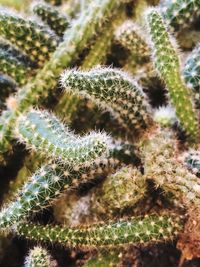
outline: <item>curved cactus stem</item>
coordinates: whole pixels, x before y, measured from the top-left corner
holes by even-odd
[[[86,136],[82,137],[75,136],[53,115],[49,113],[44,111],[42,112],[38,110],[33,110],[20,116],[16,125],[15,133],[21,142],[25,142],[30,149],[36,150],[48,158],[56,159],[62,161],[66,164],[68,164],[71,166],[87,164],[91,164],[92,161],[108,152],[109,138],[105,134],[101,133],[97,133],[93,132]]]
[[[174,214],[162,215],[153,214],[151,215],[146,215],[144,218],[140,217],[134,217],[127,220],[123,220],[88,226],[89,227],[70,228],[62,226],[56,226],[46,225],[48,226],[37,225],[30,223],[21,223],[14,226],[14,230],[17,234],[29,239],[40,241],[57,243],[65,246],[76,247],[80,247],[97,248],[109,246],[119,246],[127,244],[157,243],[164,241],[172,241],[179,234],[183,227],[183,222],[181,217]]]
[[[120,164],[119,160],[112,158],[112,153],[110,157],[106,158],[102,158],[96,159],[93,163],[83,167],[76,166],[72,167],[55,163],[47,164],[43,166],[37,171],[33,174],[31,178],[25,183],[22,189],[18,192],[16,200],[9,203],[5,206],[0,213],[0,227],[4,228],[8,227],[14,223],[28,216],[33,213],[37,212],[45,208],[51,204],[59,195],[69,187],[76,186],[92,179],[96,176],[108,172],[118,167]]]
[[[175,108],[177,116],[182,126],[186,132],[191,138],[195,139],[199,139],[199,132],[198,121],[192,104],[191,97],[190,93],[183,80],[181,77],[180,68],[180,64],[178,55],[172,40],[167,30],[163,20],[157,9],[153,8],[149,8],[146,13],[146,19],[152,45],[152,53],[155,66],[162,79],[165,83],[170,95],[170,98]]]
[[[120,123],[124,127],[129,131],[134,131],[137,133],[141,133],[145,128],[151,124],[151,120],[150,115],[148,112],[149,107],[146,101],[145,102],[145,97],[141,89],[137,83],[133,80],[125,73],[117,69],[105,68],[98,67],[88,71],[68,70],[63,73],[61,80],[62,84],[66,91],[90,98],[97,104],[101,107],[110,111]]]
[[[48,25],[58,36],[62,37],[64,33],[69,25],[69,19],[56,8],[51,5],[46,4],[42,3],[36,3],[33,7],[33,11],[36,15],[40,17],[42,21]]]

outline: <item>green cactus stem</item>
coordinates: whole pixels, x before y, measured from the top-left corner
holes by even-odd
[[[81,247],[96,248],[110,246],[117,246],[127,244],[157,243],[163,241],[172,241],[181,232],[183,225],[182,218],[176,214],[161,215],[153,214],[151,215],[146,215],[144,218],[140,217],[134,217],[128,220],[121,219],[123,220],[94,225],[76,228],[70,228],[62,226],[53,226],[49,225],[45,226],[41,225],[37,225],[30,223],[22,223],[15,225],[14,229],[17,234],[26,237],[24,238],[40,241],[57,243],[65,246],[76,247]]]
[[[75,136],[53,115],[49,113],[44,111],[42,112],[38,110],[33,110],[29,112],[21,115],[18,119],[15,132],[17,137],[19,138],[21,142],[25,142],[27,146],[34,150],[38,151],[42,155],[46,155],[47,158],[51,158],[59,160],[64,162],[70,165],[79,165],[86,164],[90,163],[97,158],[105,154],[108,149],[108,138],[105,134],[93,132],[86,136],[82,137]]]
[[[98,158],[93,162],[84,167],[74,166],[75,167],[53,163],[42,166],[39,170],[34,173],[30,179],[26,182],[21,190],[17,194],[16,200],[9,203],[5,206],[0,213],[0,227],[4,228],[8,227],[14,223],[19,221],[24,218],[47,207],[64,191],[68,188],[73,186],[77,186],[81,183],[91,180],[96,176],[104,174],[112,171],[120,165],[120,161],[117,159],[112,157],[112,152],[111,156],[107,158]]]
[[[166,22],[174,31],[178,31],[186,27],[191,24],[192,21],[196,19],[199,12],[200,4],[199,0],[173,0],[175,1],[168,0],[164,0],[161,5],[161,12]]]
[[[146,127],[150,125],[151,119],[148,110],[149,108],[144,95],[141,89],[137,83],[133,80],[125,73],[121,71],[116,69],[97,67],[89,71],[68,70],[63,73],[61,80],[61,82],[66,91],[73,93],[90,98],[97,104],[101,106],[102,108],[110,111],[120,123],[124,127],[130,131],[134,131],[138,133],[142,132]]]
[[[39,246],[37,246],[30,250],[28,256],[26,257],[24,267],[51,267],[56,266],[51,263],[53,263],[51,257],[45,249]]]
[[[127,20],[116,30],[115,35],[116,40],[123,46],[126,48],[131,52],[132,56],[136,57],[136,59],[140,60],[143,58],[149,58],[150,56],[150,49],[148,45],[147,44],[146,38],[143,33],[142,30],[137,24],[130,20]]]
[[[48,31],[43,27],[34,21],[27,20],[17,15],[1,10],[0,13],[0,35],[11,42],[14,45],[27,54],[32,61],[37,63],[40,66],[42,66],[56,48],[58,44],[58,40],[56,36],[52,32]]]
[[[38,3],[34,5],[33,10],[34,13],[41,18],[41,20],[47,24],[58,36],[62,37],[64,33],[69,25],[69,20],[66,15],[62,14],[57,8],[47,4],[42,3]]]
[[[2,49],[0,49],[0,60],[1,68],[0,72],[7,75],[13,79],[18,85],[22,85],[26,83],[28,78],[29,78],[30,68],[16,58],[12,56],[13,55],[9,53]]]
[[[0,151],[5,152],[10,150],[10,142],[13,137],[12,133],[12,129],[15,128],[15,123],[20,113],[28,109],[31,105],[38,104],[38,100],[41,100],[47,96],[49,90],[53,88],[56,84],[61,72],[73,62],[77,58],[79,54],[87,45],[94,34],[95,30],[101,28],[102,24],[107,18],[112,16],[113,11],[119,7],[121,1],[109,0],[96,0],[93,5],[84,10],[78,18],[73,21],[71,27],[66,30],[64,40],[57,48],[51,58],[32,80],[19,90],[16,96],[16,106],[14,110],[5,111],[0,118]]]
[[[152,45],[152,53],[155,67],[160,75],[161,79],[164,81],[169,92],[170,98],[175,108],[177,116],[179,120],[181,125],[186,132],[190,136],[194,139],[198,139],[199,135],[198,122],[192,103],[190,93],[183,80],[180,73],[180,64],[176,49],[170,36],[167,30],[163,20],[161,16],[158,11],[154,8],[149,8],[146,13],[146,19]]]
[[[183,70],[183,76],[188,88],[192,90],[193,96],[194,101],[197,109],[200,109],[200,42],[191,53],[185,63]]]
[[[106,214],[118,212],[135,205],[138,201],[144,198],[147,188],[147,184],[144,176],[140,172],[140,171],[135,168],[131,167],[124,167],[115,173],[108,176],[106,178],[102,185],[94,190],[92,196],[92,209],[101,211]]]
[[[153,179],[157,185],[164,189],[166,192],[171,193],[178,199],[181,204],[189,205],[200,206],[200,181],[198,177],[190,172],[177,158],[177,143],[175,135],[169,128],[163,128],[161,129],[157,129],[154,133],[149,136],[148,140],[146,140],[142,146],[144,161],[144,166],[145,176],[150,179]]]

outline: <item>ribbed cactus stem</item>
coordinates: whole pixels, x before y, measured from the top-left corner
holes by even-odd
[[[127,20],[116,30],[115,35],[116,40],[123,46],[128,49],[131,53],[133,55],[137,58],[139,59],[147,57],[150,57],[150,49],[147,43],[146,37],[144,35],[141,28],[135,23],[131,20]]]
[[[11,13],[6,13],[3,9],[0,12],[0,33],[4,38],[8,40],[29,56],[32,61],[37,63],[40,66],[42,66],[56,48],[58,44],[58,41],[56,37],[52,32],[48,31],[43,27],[39,24],[34,21],[27,20],[23,18],[18,15],[15,15]]]
[[[1,71],[2,73],[7,75],[13,79],[17,84],[22,85],[26,83],[29,76],[30,68],[16,58],[10,53],[2,49],[0,49],[0,57]]]
[[[182,71],[183,77],[188,87],[192,92],[194,101],[197,109],[200,109],[200,42],[194,49],[188,57],[183,68],[183,73]]]
[[[71,186],[77,186],[81,183],[91,180],[96,176],[104,174],[112,171],[118,167],[122,162],[116,158],[112,157],[112,154],[117,154],[114,152],[116,148],[113,148],[110,153],[110,157],[106,158],[101,158],[97,159],[93,162],[84,167],[74,166],[75,167],[63,165],[56,163],[50,163],[43,166],[35,172],[19,191],[15,200],[5,206],[0,213],[0,227],[4,228],[8,227],[14,223],[19,221],[27,217],[31,214],[33,214],[45,208],[51,204],[61,193]],[[118,151],[117,156],[122,155]]]
[[[16,120],[20,113],[28,109],[31,105],[38,104],[38,99],[41,100],[48,95],[48,91],[56,85],[58,77],[59,77],[61,72],[67,67],[77,58],[79,54],[87,45],[97,28],[101,28],[102,24],[107,18],[111,16],[113,11],[118,7],[119,7],[120,1],[110,0],[96,0],[93,4],[83,11],[77,19],[73,21],[71,26],[65,33],[64,40],[56,49],[51,58],[32,80],[19,90],[16,96],[16,106],[14,110],[4,112],[0,119],[0,150],[4,152],[8,151],[10,147],[10,140],[13,136],[11,134],[13,128]]]
[[[108,175],[102,185],[94,190],[92,197],[92,209],[98,211],[108,214],[109,213],[113,213],[118,211],[122,211],[126,208],[133,206],[140,200],[144,197],[147,190],[147,184],[144,176],[140,172],[140,171],[135,168],[131,167],[124,167],[118,171],[114,174]]]
[[[97,67],[89,71],[69,70],[65,71],[62,76],[61,82],[66,91],[77,94],[84,97],[91,98],[96,104],[100,105],[103,109],[107,109],[112,113],[122,126],[126,128],[129,131],[134,131],[138,133],[142,132],[144,129],[150,125],[151,119],[148,110],[149,108],[142,90],[137,83],[133,80],[125,73],[121,71],[116,69],[106,68]]]
[[[172,193],[179,201],[181,203],[188,205],[194,205],[198,207],[200,206],[200,181],[198,177],[190,172],[182,163],[178,161],[176,154],[177,154],[177,143],[175,135],[170,129],[166,128],[167,129],[157,129],[155,133],[149,136],[147,141],[143,144],[144,168],[145,174],[147,178],[154,180],[156,184],[162,188],[167,192]]]
[[[46,4],[42,3],[36,3],[33,8],[33,12],[38,16],[40,17],[42,21],[46,23],[58,36],[62,37],[64,33],[69,25],[69,19],[56,8],[51,5]]]
[[[146,13],[146,19],[147,25],[151,40],[152,49],[152,53],[155,66],[161,78],[165,83],[169,93],[172,103],[175,108],[177,116],[182,126],[188,135],[189,135],[193,138],[197,138],[198,140],[199,134],[198,123],[195,112],[193,107],[190,93],[183,80],[181,76],[180,69],[180,64],[178,55],[173,41],[165,26],[163,19],[156,8],[149,8]]]
[[[168,0],[164,0],[161,4],[161,11],[167,24],[175,31],[178,31],[186,27],[196,18],[199,13],[200,4],[199,0],[172,0],[174,1]]]
[[[25,259],[24,267],[53,267],[52,262],[51,256],[48,254],[47,250],[39,246],[37,246],[30,250],[28,255]]]
[[[19,138],[21,142],[25,142],[30,149],[36,150],[47,157],[56,159],[66,163],[70,165],[79,165],[91,163],[92,161],[106,153],[108,151],[108,147],[109,139],[105,134],[101,133],[97,133],[93,132],[88,135],[83,137],[75,136],[53,115],[47,112],[42,112],[38,110],[33,110],[20,116],[17,123],[15,132],[17,137]]]
[[[14,229],[18,235],[24,236],[28,239],[32,239],[38,241],[57,243],[65,246],[76,247],[82,247],[95,248],[104,247],[112,245],[113,246],[130,244],[156,243],[161,242],[172,241],[180,232],[183,226],[182,217],[174,214],[162,215],[153,214],[151,215],[147,215],[143,218],[141,217],[134,217],[127,220],[123,220],[88,226],[89,227],[70,228],[63,226],[54,226],[48,225],[44,226],[40,225],[35,225],[31,223],[21,223],[16,225]]]

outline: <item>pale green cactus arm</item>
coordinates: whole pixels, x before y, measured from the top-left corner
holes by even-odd
[[[48,253],[47,250],[39,246],[36,246],[30,250],[28,255],[25,259],[24,267],[52,267],[56,265],[52,264],[53,262],[51,257]]]
[[[65,246],[76,247],[82,247],[95,248],[120,245],[131,244],[156,243],[164,241],[172,241],[179,234],[182,229],[183,225],[182,217],[174,214],[159,215],[154,214],[150,215],[146,215],[144,218],[140,217],[134,217],[127,220],[123,220],[88,226],[89,227],[70,228],[63,226],[53,226],[49,225],[45,226],[39,225],[35,225],[31,223],[22,223],[15,225],[14,229],[17,234],[29,239],[40,241],[57,243]]]
[[[93,4],[83,11],[80,17],[73,21],[71,27],[65,32],[64,41],[61,43],[53,54],[51,58],[32,80],[19,90],[16,96],[16,102],[15,109],[10,111],[5,111],[0,118],[0,151],[5,152],[10,150],[10,141],[13,137],[12,130],[15,126],[15,122],[20,113],[28,109],[31,105],[38,104],[38,99],[44,98],[48,95],[48,91],[56,85],[58,77],[59,77],[61,72],[67,67],[77,58],[79,54],[86,46],[93,35],[96,29],[101,27],[103,22],[109,17],[112,16],[112,12],[120,6],[120,1],[110,0],[96,0]],[[4,160],[1,155],[0,161]]]
[[[189,135],[193,138],[199,139],[199,130],[198,123],[192,102],[190,93],[183,80],[181,76],[180,69],[180,63],[178,55],[174,44],[172,39],[167,30],[163,20],[157,9],[153,8],[149,8],[146,13],[146,18],[147,26],[151,40],[153,60],[156,68],[162,80],[164,81],[169,92],[170,98],[176,110],[176,113],[180,123],[188,135]]]
[[[61,82],[66,91],[90,98],[97,104],[101,107],[110,111],[120,123],[124,127],[129,131],[137,133],[140,133],[147,127],[151,124],[151,118],[149,112],[148,113],[149,107],[147,102],[140,86],[125,73],[117,69],[105,68],[98,67],[88,71],[68,70],[63,73],[61,80]]]
[[[101,133],[97,133],[93,132],[86,136],[82,137],[75,136],[53,115],[49,113],[44,111],[42,112],[38,110],[33,110],[29,112],[21,115],[18,119],[15,132],[17,137],[19,138],[21,142],[25,142],[27,146],[34,150],[37,150],[40,154],[49,158],[56,159],[70,165],[70,166],[79,165],[90,163],[97,158],[106,154],[108,151],[109,138],[105,134]]]

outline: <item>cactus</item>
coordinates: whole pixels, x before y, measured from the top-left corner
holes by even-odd
[[[177,31],[183,29],[184,27],[188,27],[188,26],[199,14],[200,3],[199,0],[177,0],[173,1],[169,0],[164,0],[162,4],[161,5],[161,12],[167,24],[169,24],[171,28],[175,31]]]
[[[48,206],[64,191],[69,187],[73,186],[77,186],[79,184],[92,179],[97,175],[100,175],[107,172],[111,171],[120,165],[120,158],[122,161],[123,149],[119,152],[119,146],[115,146],[110,151],[110,156],[107,158],[100,158],[96,159],[93,163],[89,162],[86,166],[69,166],[63,165],[59,163],[51,163],[43,166],[34,173],[30,178],[24,185],[22,189],[17,193],[17,197],[15,201],[12,201],[5,206],[0,213],[0,224],[1,228],[9,227],[9,226],[25,217],[29,216],[32,213],[38,212]],[[124,159],[127,160],[127,157]],[[129,158],[132,160],[132,157]]]
[[[22,62],[21,62],[16,58],[12,56],[13,55],[9,53],[2,49],[0,49],[0,56],[1,72],[9,76],[20,85],[22,85],[26,83],[29,75],[28,72],[30,72],[30,68],[27,66]]]
[[[134,217],[128,220],[124,220],[85,227],[75,228],[67,228],[59,226],[41,225],[37,225],[29,223],[22,223],[15,225],[14,230],[17,234],[33,240],[57,243],[65,246],[76,247],[83,247],[94,248],[128,244],[141,244],[151,242],[159,242],[163,240],[170,241],[177,237],[183,226],[182,218],[178,218],[175,214],[161,215],[153,214],[143,217]]]
[[[170,98],[176,110],[177,116],[182,126],[188,135],[189,135],[193,138],[199,138],[199,130],[198,123],[194,109],[192,104],[191,97],[189,91],[181,77],[180,70],[180,64],[176,49],[173,41],[167,30],[163,20],[160,14],[156,9],[152,8],[146,12],[146,17],[147,25],[152,45],[152,53],[154,60],[155,67],[164,81],[170,94]]]
[[[177,142],[173,132],[166,128],[167,129],[159,129],[153,134],[151,136],[148,141],[144,142],[142,147],[144,158],[144,162],[145,176],[150,178],[154,180],[157,185],[161,187],[167,192],[169,192],[176,196],[177,199],[182,203],[186,205],[193,205],[199,208],[200,202],[200,182],[198,178],[193,174],[188,171],[178,160],[176,156],[177,146]]]
[[[1,10],[0,13],[0,33],[4,38],[8,40],[15,45],[29,56],[32,61],[37,63],[41,67],[50,56],[55,49],[58,44],[58,40],[54,34],[44,29],[45,28],[33,21],[27,20],[17,15]]]
[[[25,114],[21,115],[18,120],[16,127],[16,136],[23,142],[24,142],[34,150],[40,151],[41,154],[46,154],[46,156],[50,158],[54,158],[64,162],[70,165],[85,164],[94,160],[98,157],[102,155],[106,152],[108,145],[108,139],[105,135],[96,133],[91,133],[90,135],[83,137],[77,137],[73,136],[65,126],[55,117],[46,112],[42,112],[33,110]]]
[[[103,210],[105,214],[117,212],[124,209],[135,205],[138,201],[144,197],[147,190],[147,184],[144,177],[136,168],[125,167],[112,175],[108,175],[106,179],[103,183],[101,187],[97,188],[93,193],[92,198],[92,209],[99,211]]]
[[[70,28],[65,32],[64,39],[60,44],[54,53],[51,58],[32,80],[19,90],[16,96],[16,106],[14,111],[5,111],[0,118],[0,147],[1,151],[5,152],[10,150],[10,139],[12,138],[11,131],[20,112],[27,110],[32,105],[37,103],[40,96],[46,97],[48,95],[48,91],[56,85],[56,81],[63,69],[70,65],[78,56],[79,52],[83,50],[88,43],[88,42],[92,37],[96,29],[101,27],[102,23],[107,19],[105,18],[112,16],[112,12],[120,5],[120,1],[108,0],[100,1],[102,0],[96,0],[91,9],[90,7],[86,8],[78,19],[74,20]]]
[[[33,8],[33,12],[39,16],[43,22],[45,22],[58,36],[62,37],[65,31],[69,25],[69,20],[65,15],[60,12],[54,7],[50,5],[41,3],[37,3]]]
[[[115,69],[103,68],[98,67],[91,70],[87,72],[87,71],[68,70],[63,73],[61,80],[63,86],[67,92],[75,93],[93,99],[99,105],[104,109],[108,109],[116,118],[120,123],[125,128],[132,131],[139,132],[143,130],[150,125],[151,119],[148,113],[148,105],[145,100],[143,93],[139,85],[123,72]]]
[[[197,109],[200,109],[200,44],[198,44],[189,56],[185,63],[183,70],[183,76],[187,85],[188,88],[192,90],[193,96],[196,106]]]
[[[6,165],[0,167],[1,181],[1,193],[0,228],[11,245],[11,254],[14,247],[10,238],[11,233],[37,242],[56,243],[68,248],[67,253],[59,245],[53,252],[61,265],[79,265],[81,261],[86,266],[126,266],[133,263],[134,254],[133,247],[139,245],[155,257],[151,245],[156,245],[156,254],[161,255],[162,247],[167,248],[163,256],[169,256],[166,242],[179,238],[178,247],[188,259],[199,255],[198,234],[194,235],[193,230],[198,230],[199,218],[194,218],[190,210],[191,205],[198,211],[200,202],[199,161],[199,79],[199,46],[198,42],[199,28],[195,21],[199,13],[199,0],[178,0],[172,1],[144,0],[140,1],[116,0],[49,0],[32,4],[23,8],[24,16],[4,8],[0,10],[0,73],[0,108],[2,112],[0,119],[0,162]],[[32,251],[37,262],[31,264],[37,265],[56,266],[45,249],[39,247]],[[14,266],[13,261],[22,262],[23,253],[13,253],[13,257],[8,258],[3,246],[3,265]],[[180,54],[170,33],[172,27],[183,50]],[[149,264],[145,257],[140,257],[141,264],[145,266]],[[175,247],[170,245],[174,255],[173,262],[177,262]],[[27,250],[31,248],[27,242],[22,241]],[[170,99],[172,106],[163,107]],[[97,256],[85,263],[90,255]],[[180,214],[187,214],[187,222],[185,227],[185,217]],[[148,5],[158,5],[154,8],[148,9]],[[164,94],[169,91],[168,100]],[[192,39],[188,42],[189,31]],[[157,264],[162,265],[162,257]],[[109,253],[113,246],[114,254]],[[144,28],[147,21],[147,32]]]
[[[150,50],[147,44],[146,38],[147,37],[143,36],[142,29],[136,24],[130,20],[127,20],[117,29],[115,34],[116,38],[116,39],[119,43],[130,51],[132,55],[136,57],[139,60],[150,56]]]
[[[37,246],[30,250],[28,256],[26,257],[24,267],[52,267],[56,265],[52,265],[52,261],[50,256],[46,250],[46,249],[43,248],[39,246]]]

